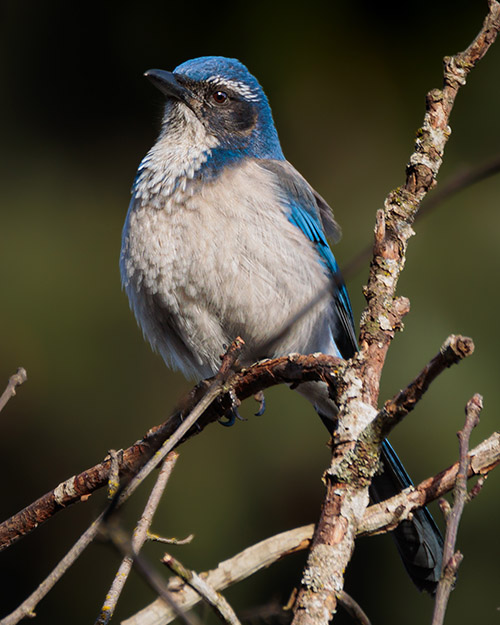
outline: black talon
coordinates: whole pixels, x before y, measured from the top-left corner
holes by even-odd
[[[219,419],[219,423],[225,427],[229,427],[233,426],[236,420],[237,419],[241,421],[246,421],[246,419],[241,416],[238,412],[237,408],[233,407],[228,411],[226,415],[227,421],[222,421],[223,418]]]
[[[220,424],[226,427],[230,427],[233,426],[236,420],[236,416],[234,412],[234,409],[232,409],[224,416],[228,419],[226,421],[222,421],[224,417],[221,417],[218,421]]]

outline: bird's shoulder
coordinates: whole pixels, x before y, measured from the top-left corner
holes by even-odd
[[[283,201],[290,205],[292,212],[305,212],[308,218],[312,220],[313,224],[323,230],[326,236],[330,238],[335,243],[339,241],[342,233],[341,228],[334,218],[332,209],[324,199],[287,160],[259,159],[258,166],[271,173],[275,178],[283,197]]]

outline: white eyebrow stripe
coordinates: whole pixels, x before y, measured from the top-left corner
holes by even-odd
[[[224,76],[216,75],[209,78],[206,82],[213,84],[222,88],[225,87],[229,88],[237,92],[238,94],[247,99],[256,101],[259,100],[259,94],[256,89],[252,89],[246,84],[242,82],[225,78]]]

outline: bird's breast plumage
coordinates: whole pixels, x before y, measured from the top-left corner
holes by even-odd
[[[260,357],[274,355],[259,352],[259,348],[284,326],[291,317],[315,297],[328,284],[328,279],[313,247],[300,230],[289,221],[285,208],[277,201],[276,177],[259,165],[258,160],[248,159],[240,165],[226,168],[216,177],[208,181],[190,180],[182,191],[179,187],[168,194],[161,190],[153,197],[136,196],[132,200],[124,230],[121,261],[122,279],[135,314],[147,338],[169,364],[180,369],[187,375],[204,376],[214,374],[220,363],[219,356],[227,345],[239,334],[247,343],[246,359],[250,362]],[[331,314],[325,311],[330,302],[324,302],[293,327],[276,349],[280,353],[328,350],[326,326],[332,323]]]

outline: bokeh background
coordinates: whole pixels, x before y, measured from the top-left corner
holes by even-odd
[[[270,99],[286,156],[332,205],[345,235],[334,251],[343,266],[371,241],[375,212],[390,189],[404,182],[404,168],[423,117],[425,92],[441,84],[441,58],[464,48],[479,30],[487,3],[462,0],[336,3],[314,0],[297,5],[282,2],[208,3],[198,6],[152,0],[97,3],[5,1],[0,6],[1,135],[0,310],[0,386],[22,364],[30,378],[0,416],[1,518],[6,518],[66,478],[101,460],[108,449],[126,447],[167,416],[191,384],[166,368],[143,340],[120,288],[118,265],[121,229],[137,164],[155,140],[162,109],[162,96],[141,76],[148,67],[171,69],[186,59],[211,53],[237,57],[260,79]],[[410,298],[412,309],[388,356],[381,398],[389,397],[413,378],[451,332],[474,337],[475,356],[442,375],[391,439],[417,481],[455,462],[464,404],[477,391],[485,396],[485,409],[473,445],[497,429],[500,400],[497,321],[500,232],[500,180],[497,176],[463,191],[417,223],[399,293]],[[241,410],[250,418],[230,429],[213,425],[184,448],[152,529],[166,536],[196,535],[192,545],[171,550],[188,566],[203,571],[262,538],[316,519],[323,493],[320,477],[329,460],[324,430],[308,404],[286,388],[267,392],[268,412],[257,418],[252,401]],[[465,510],[457,544],[465,556],[448,614],[449,623],[491,623],[499,621],[499,475],[491,475],[480,497]],[[375,623],[429,623],[433,602],[412,588],[388,536],[359,541],[346,577],[346,590],[358,600]],[[473,72],[457,100],[440,181],[494,157],[500,146],[500,46],[499,42]],[[0,556],[0,615],[9,612],[35,588],[105,504],[101,493],[68,510]],[[113,576],[119,557],[105,544],[93,544],[37,610],[37,623],[93,623]],[[297,580],[304,555],[297,555],[226,592],[239,613],[272,600],[286,601]],[[133,574],[116,615],[117,622],[154,599],[144,582]],[[361,288],[367,277],[367,266],[347,279],[357,319],[363,307]],[[123,513],[132,527],[148,495],[144,487]],[[144,553],[155,562],[162,554],[162,547],[149,544]],[[351,622],[342,613],[336,622]]]

